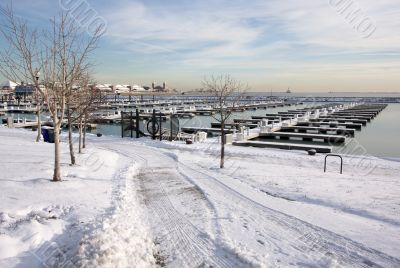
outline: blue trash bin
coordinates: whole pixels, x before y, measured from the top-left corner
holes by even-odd
[[[53,143],[55,142],[54,135],[54,128],[50,127],[47,129],[48,135],[48,141],[49,143]]]
[[[49,135],[48,128],[46,127],[42,127],[41,130],[42,135],[44,140],[44,142],[49,142]]]

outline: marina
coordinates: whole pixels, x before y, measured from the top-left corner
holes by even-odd
[[[282,148],[300,150],[307,150],[311,147],[324,146],[330,148],[334,151],[339,147],[346,147],[348,140],[356,138],[369,123],[385,109],[386,105],[382,104],[365,103],[352,107],[348,107],[352,103],[318,103],[311,106],[301,101],[262,98],[258,97],[246,98],[234,109],[232,118],[224,124],[226,134],[233,134],[235,142],[237,136],[254,143],[259,142],[267,142],[266,147],[273,143],[289,144],[297,146],[288,146],[278,145]],[[120,128],[122,111],[134,111],[138,109],[140,113],[140,120],[144,122],[151,120],[154,109],[168,130],[172,115],[177,116],[181,123],[181,132],[191,134],[201,131],[207,133],[209,137],[221,135],[220,123],[212,119],[216,115],[215,102],[214,98],[198,96],[148,97],[116,96],[110,96],[105,103],[100,106],[100,110],[96,112],[88,119],[88,131],[103,132],[107,129],[115,129],[112,134],[117,135]],[[2,105],[3,120],[9,114],[16,116],[20,114],[14,124],[15,128],[37,128],[37,123],[34,119],[36,108],[34,103],[26,102],[21,104],[13,103],[7,103]],[[259,129],[265,120],[272,130],[265,134]],[[42,125],[51,125],[51,123],[44,119]],[[74,123],[74,129],[78,129],[78,124]],[[63,123],[64,128],[68,125]],[[21,121],[26,117],[25,122]],[[325,147],[322,151],[327,151]]]

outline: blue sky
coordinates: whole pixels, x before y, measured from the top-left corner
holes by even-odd
[[[43,24],[61,8],[86,3],[107,23],[107,31],[95,56],[97,64],[96,77],[99,82],[139,84],[149,84],[154,80],[160,83],[165,80],[172,88],[189,89],[199,87],[205,75],[227,73],[247,83],[256,91],[282,91],[289,87],[296,91],[400,91],[400,4],[399,0],[304,0],[300,1],[258,0],[249,1],[239,0],[190,1],[176,0],[165,1],[157,0],[140,1],[118,0],[113,1],[77,0],[19,0],[14,2],[16,11],[26,16],[32,23]],[[359,10],[354,21],[346,17],[349,12]],[[347,1],[350,5],[346,11],[341,10]],[[367,29],[376,29],[366,38]]]

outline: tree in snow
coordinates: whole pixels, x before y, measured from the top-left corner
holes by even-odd
[[[0,54],[2,72],[6,77],[11,77],[16,81],[31,81],[37,88],[43,101],[47,106],[54,125],[54,145],[55,149],[53,181],[61,181],[60,164],[60,131],[64,118],[67,99],[71,93],[74,86],[92,71],[93,66],[90,57],[96,48],[104,29],[101,25],[90,35],[85,32],[76,20],[66,12],[62,12],[52,19],[46,28],[40,29],[31,28],[26,21],[15,15],[11,5],[4,8],[0,7],[2,18],[1,30],[8,46],[7,50]],[[39,71],[44,89],[39,88],[39,79],[36,79]]]
[[[40,65],[40,50],[41,34],[35,29],[31,29],[28,25],[27,21],[23,20],[15,15],[11,6],[4,8],[0,6],[0,16],[1,18],[0,31],[7,46],[4,49],[0,50],[0,73],[8,79],[18,82],[23,82],[34,85],[36,89],[34,96],[37,107],[38,128],[37,137],[37,142],[39,142],[41,138],[41,123],[40,116],[42,102],[45,94],[39,85],[40,70],[38,68]]]
[[[78,151],[80,154],[85,146],[85,142],[86,126],[91,113],[98,108],[100,104],[104,101],[105,95],[98,89],[94,86],[91,85],[95,84],[91,80],[89,75],[83,77],[67,95],[66,104],[66,113],[68,128],[68,135],[71,165],[76,164],[76,161],[74,151],[74,141],[72,137],[72,128],[73,124],[77,125],[79,130],[78,147]]]
[[[204,90],[210,94],[213,98],[215,102],[214,109],[216,112],[213,116],[214,119],[220,123],[221,139],[220,166],[220,168],[224,168],[225,149],[226,137],[225,129],[225,125],[231,116],[235,107],[236,107],[242,99],[244,94],[249,87],[241,82],[236,80],[229,75],[220,75],[218,76],[212,76],[204,78],[203,82],[203,86]]]

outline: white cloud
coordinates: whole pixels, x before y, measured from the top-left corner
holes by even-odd
[[[192,70],[199,73],[206,71],[229,71],[241,73],[253,73],[247,77],[259,76],[264,78],[263,71],[268,73],[288,77],[308,76],[309,71],[326,77],[330,71],[333,79],[353,74],[358,80],[361,75],[370,76],[375,73],[381,77],[386,75],[394,80],[394,70],[399,71],[399,64],[386,58],[390,55],[398,58],[400,43],[400,3],[396,0],[354,0],[365,15],[373,19],[377,29],[371,37],[363,38],[342,15],[338,13],[328,0],[319,1],[311,0],[288,0],[284,1],[274,0],[267,1],[261,0],[248,1],[238,0],[229,1],[225,0],[213,1],[187,1],[154,2],[126,1],[115,3],[105,11],[104,15],[108,22],[108,38],[121,45],[135,55],[164,56],[174,64],[174,70]]]

